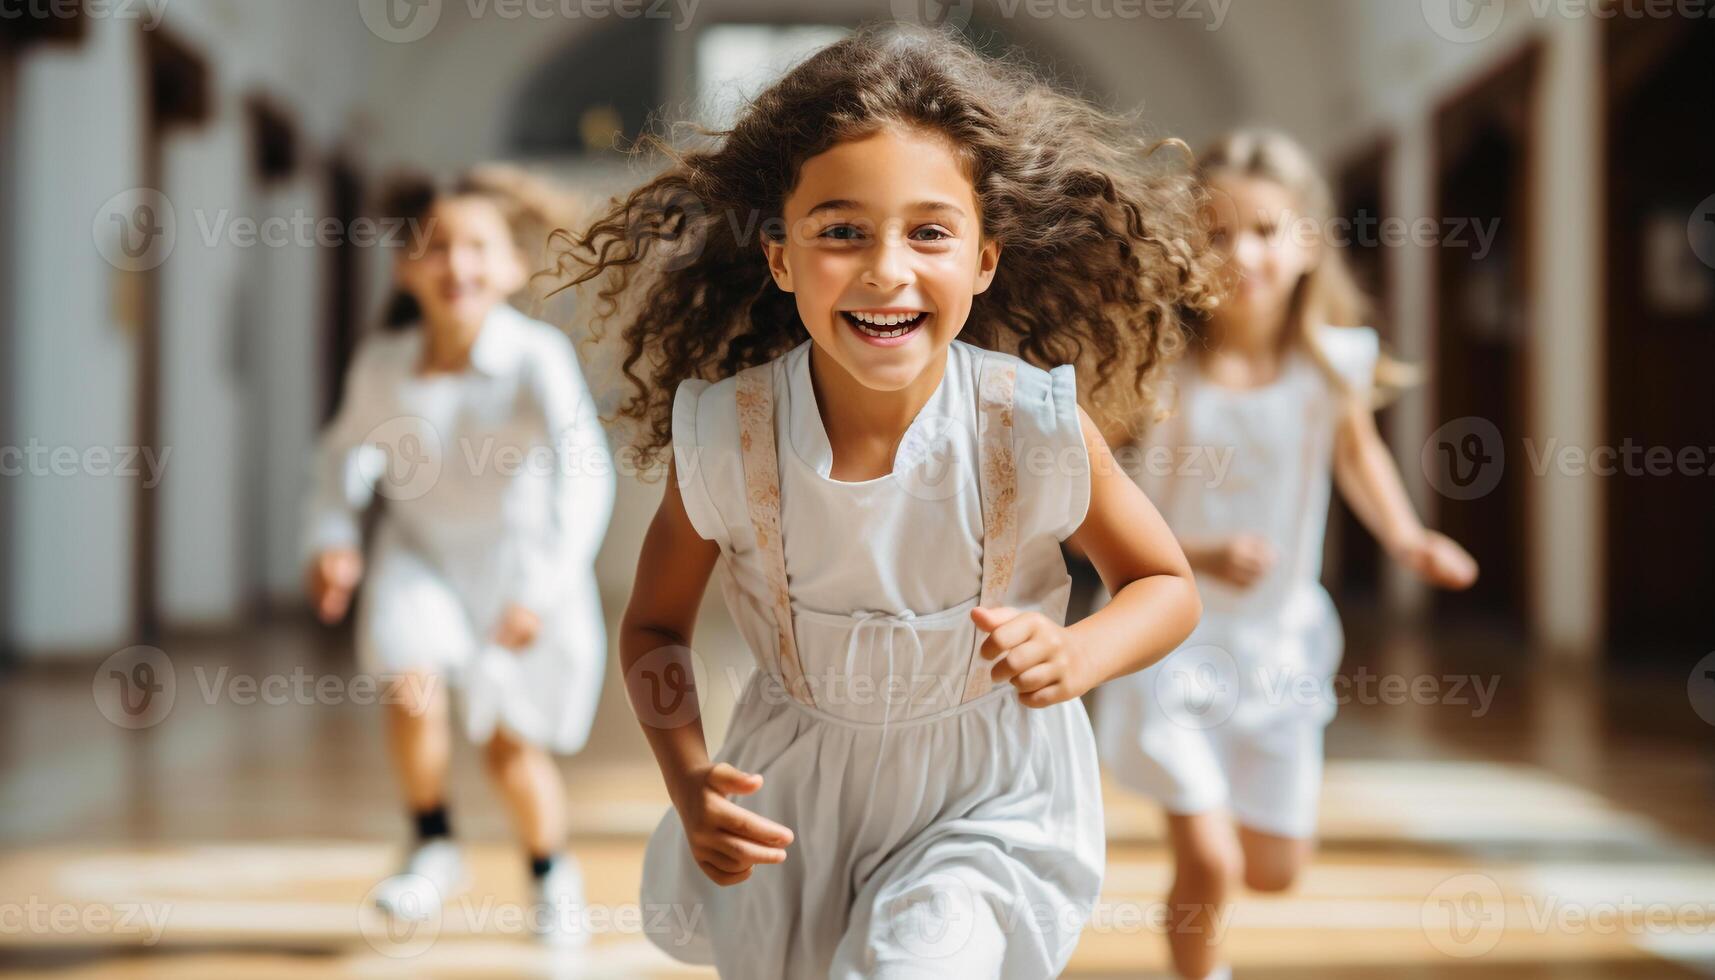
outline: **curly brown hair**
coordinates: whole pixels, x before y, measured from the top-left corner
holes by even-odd
[[[1132,433],[1154,406],[1151,380],[1183,347],[1182,317],[1198,315],[1210,305],[1211,281],[1198,221],[1199,197],[1188,166],[1166,166],[1130,117],[1111,114],[1050,86],[1016,55],[986,57],[951,32],[879,24],[861,29],[812,55],[754,98],[729,131],[699,131],[709,145],[680,151],[658,136],[642,142],[668,159],[667,169],[603,210],[584,230],[556,235],[564,287],[594,286],[594,337],[613,319],[622,321],[623,373],[636,391],[618,410],[641,430],[630,440],[645,465],[657,463],[671,443],[671,405],[680,381],[694,377],[717,380],[779,356],[808,337],[791,296],[774,285],[759,236],[783,233],[783,208],[804,162],[838,144],[894,125],[945,134],[973,179],[984,233],[1003,243],[1002,261],[989,289],[976,297],[960,339],[1047,367],[1070,363],[1095,384],[1086,390],[1087,406],[1105,431]]]

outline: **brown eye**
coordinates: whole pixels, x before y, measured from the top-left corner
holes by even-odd
[[[837,241],[856,241],[861,235],[854,225],[847,224],[836,224],[824,229],[817,237]]]
[[[916,230],[911,234],[914,240],[931,242],[947,240],[954,236],[949,232],[937,226],[927,226]],[[934,237],[918,238],[925,233]]]

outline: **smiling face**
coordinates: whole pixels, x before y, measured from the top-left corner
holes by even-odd
[[[462,196],[439,200],[425,217],[422,228],[428,239],[401,256],[396,266],[397,282],[419,302],[429,326],[478,324],[491,311],[524,285],[528,274],[504,214],[494,202],[480,196]]]
[[[997,266],[1001,244],[983,238],[979,207],[972,181],[944,138],[932,133],[888,127],[865,138],[843,142],[803,163],[796,186],[784,203],[785,239],[765,243],[771,272],[780,289],[793,293],[798,312],[817,347],[866,388],[893,392],[907,387],[942,356],[966,323],[973,296],[989,288]]]
[[[1282,330],[1292,297],[1301,279],[1313,269],[1316,258],[1315,243],[1304,241],[1291,191],[1276,182],[1262,178],[1221,175],[1210,180],[1211,212],[1211,243],[1222,260],[1222,300],[1214,319],[1223,329],[1251,334],[1272,333]]]

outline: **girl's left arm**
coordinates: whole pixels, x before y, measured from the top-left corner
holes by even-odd
[[[1478,571],[1476,561],[1455,541],[1423,526],[1407,495],[1399,469],[1377,430],[1373,410],[1362,398],[1350,398],[1339,419],[1333,458],[1333,472],[1338,489],[1353,511],[1395,560],[1428,582],[1443,588],[1464,590],[1475,581]]]
[[[997,661],[990,675],[997,681],[1011,680],[1027,707],[1041,707],[1078,697],[1102,683],[1146,667],[1167,655],[1190,635],[1201,615],[1201,604],[1186,557],[1166,523],[1144,493],[1117,464],[1105,439],[1082,408],[1078,409],[1090,465],[1090,502],[1083,523],[1065,542],[1091,560],[1113,598],[1102,610],[1066,628],[1039,613],[980,608],[972,613],[979,627],[990,632],[981,654]]]

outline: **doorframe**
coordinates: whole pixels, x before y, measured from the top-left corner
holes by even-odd
[[[18,387],[11,373],[17,371],[16,340],[19,329],[14,295],[16,222],[0,230],[0,364],[7,373],[0,389],[0,445],[17,443],[16,410],[12,396]],[[17,131],[17,94],[21,59],[14,44],[0,43],[0,213],[17,216],[16,147],[20,145]],[[17,545],[15,533],[16,517],[9,493],[0,498],[0,674],[19,660],[14,638],[13,589]]]

